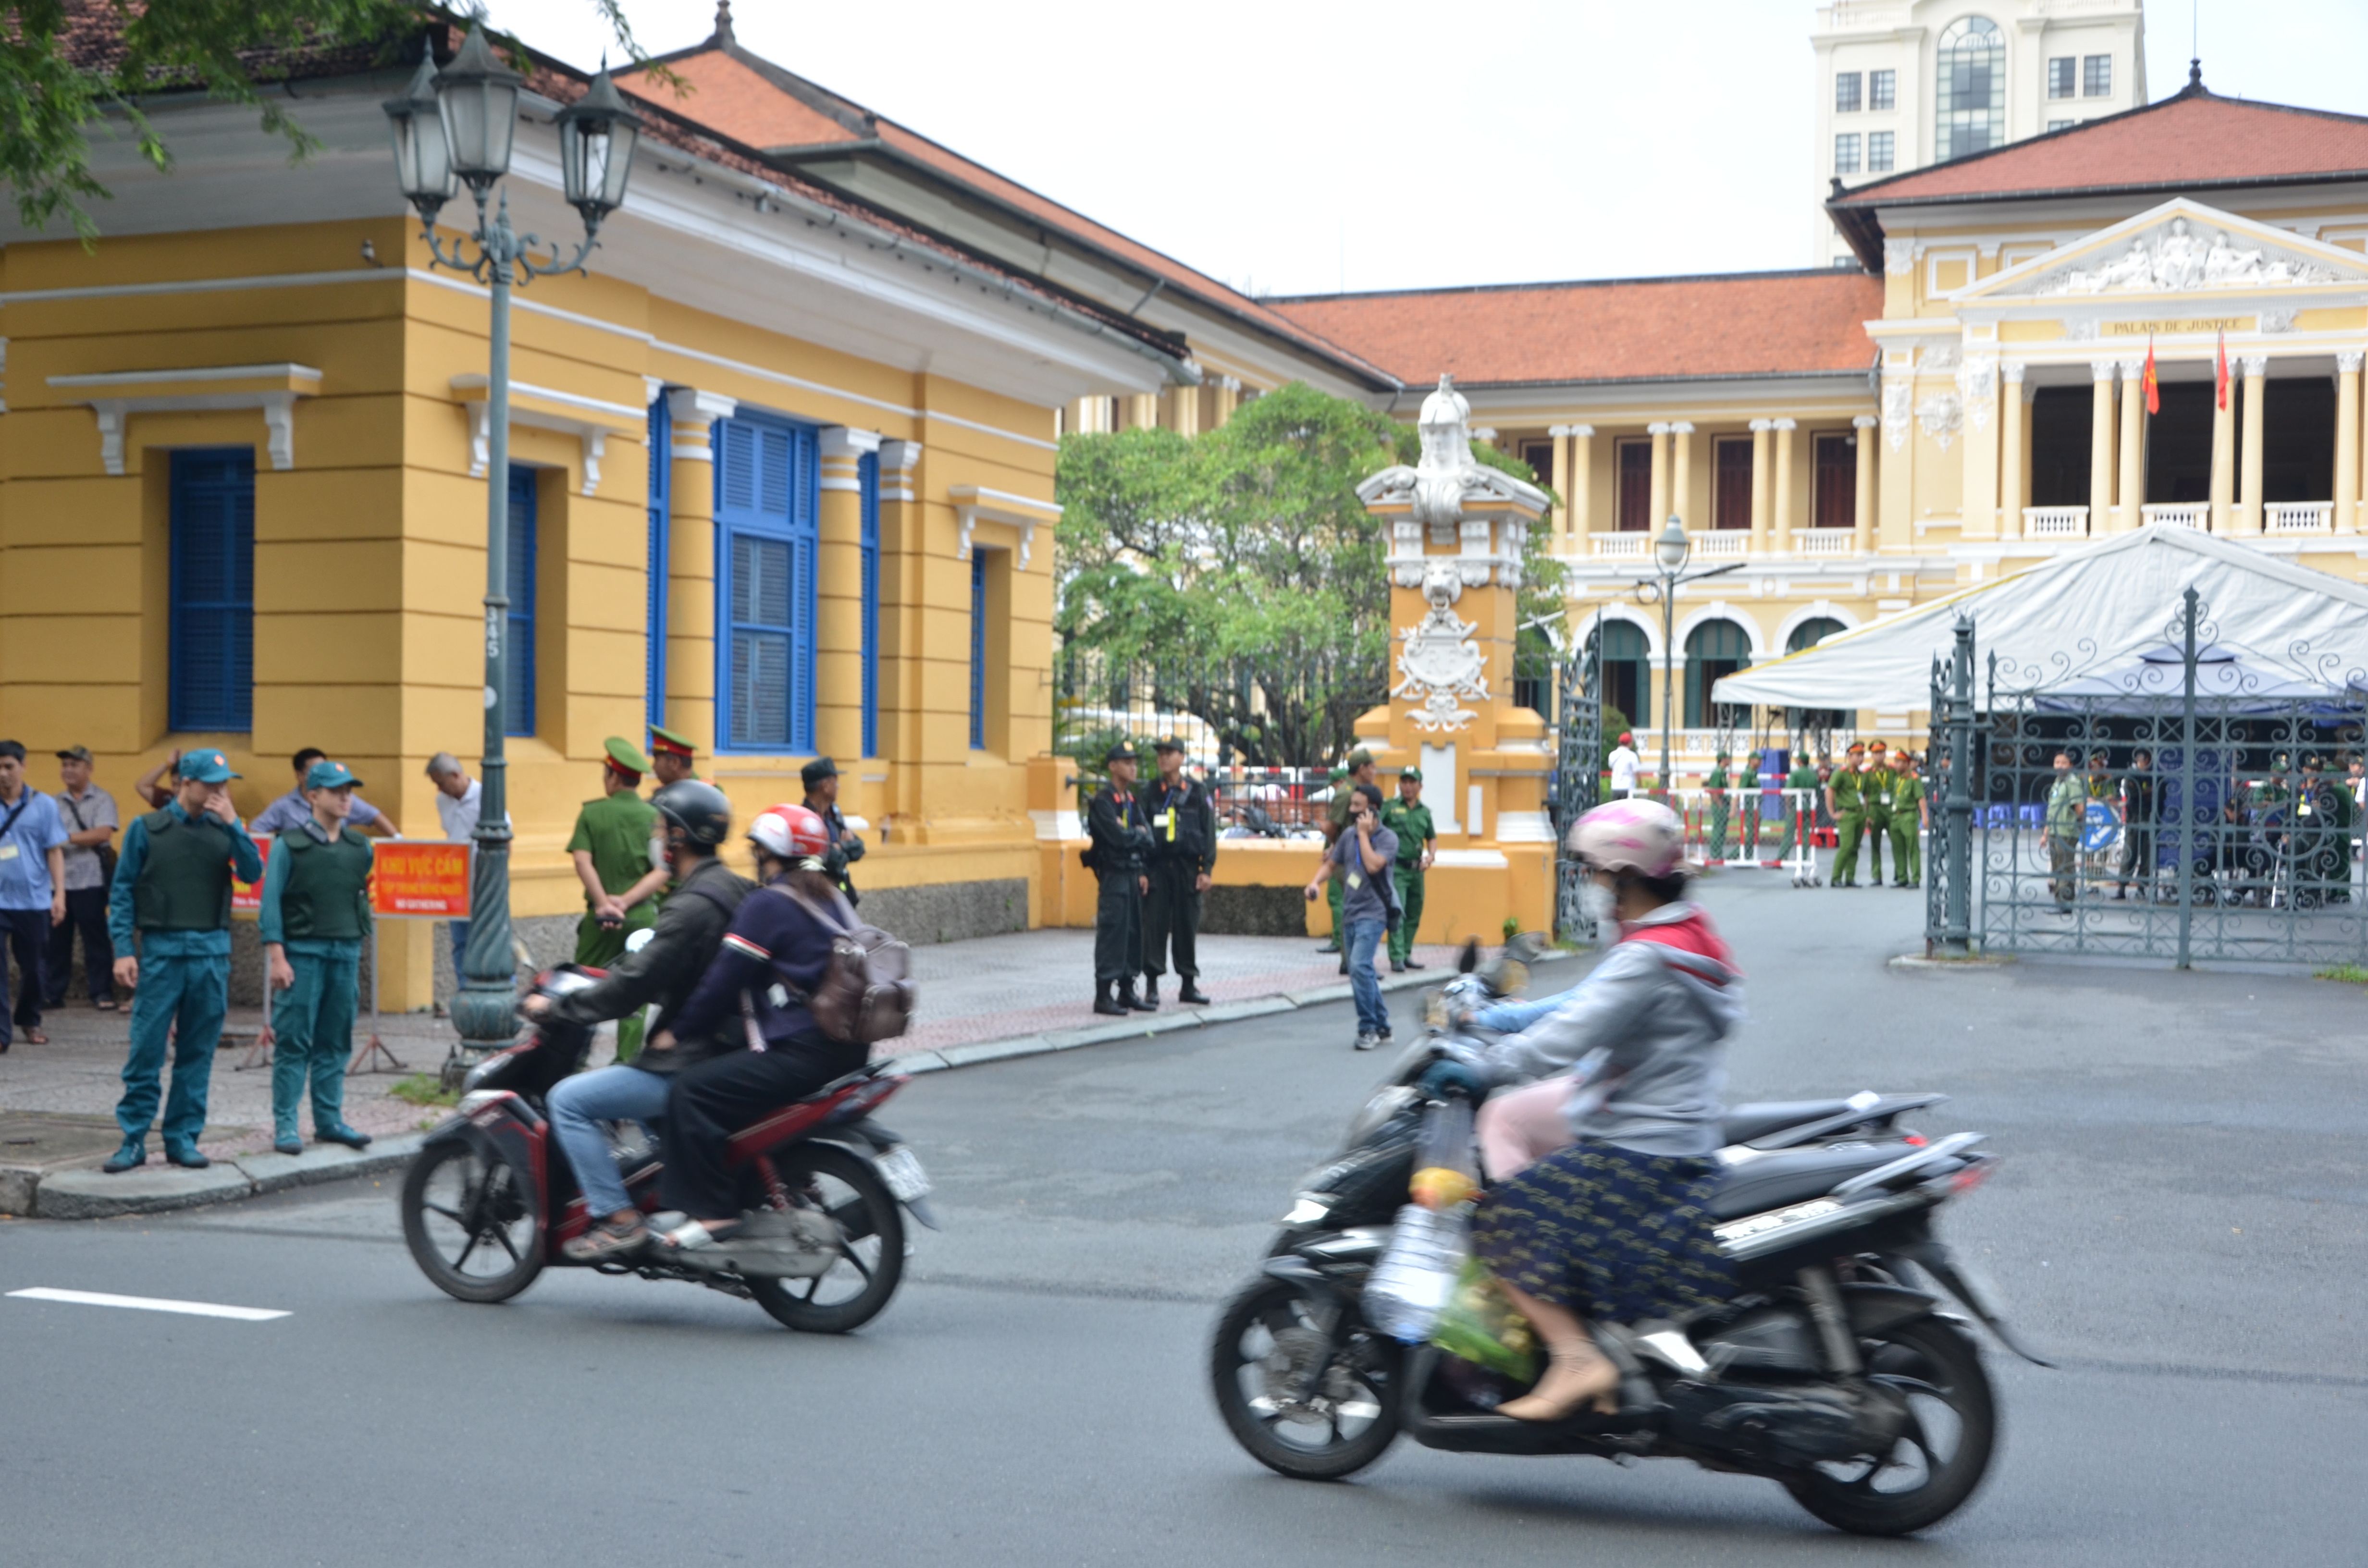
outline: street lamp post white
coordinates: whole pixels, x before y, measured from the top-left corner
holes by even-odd
[[[420,216],[434,263],[465,272],[490,286],[487,446],[487,558],[484,610],[484,730],[481,809],[474,836],[471,926],[450,1014],[461,1041],[444,1069],[450,1081],[484,1054],[507,1045],[516,1033],[507,858],[510,839],[506,787],[510,292],[535,277],[582,269],[602,222],[623,202],[642,120],[620,96],[604,66],[581,99],[557,115],[564,198],[582,216],[586,235],[573,258],[537,264],[529,254],[543,242],[512,230],[505,193],[489,219],[489,193],[508,172],[523,77],[497,58],[480,26],[440,72],[428,55],[403,96],[383,104],[392,126],[399,187]],[[459,242],[448,252],[435,230],[436,215],[465,182],[478,210],[472,259],[464,260]]]
[[[1648,589],[1659,599],[1664,615],[1664,682],[1659,790],[1665,800],[1672,790],[1671,734],[1674,697],[1674,590],[1680,585],[1737,570],[1744,564],[1741,561],[1688,574],[1681,572],[1692,548],[1680,518],[1674,513],[1668,517],[1664,530],[1655,538],[1652,548],[1658,581],[1638,585],[1640,598]]]

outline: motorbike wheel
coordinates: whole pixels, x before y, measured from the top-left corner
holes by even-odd
[[[1211,1360],[1212,1392],[1228,1430],[1251,1456],[1277,1472],[1297,1479],[1337,1481],[1378,1460],[1399,1433],[1401,1349],[1369,1328],[1350,1307],[1346,1312],[1287,1281],[1261,1277],[1244,1289],[1224,1309],[1213,1335]],[[1321,1356],[1314,1386],[1295,1395],[1293,1388]]]
[[[884,1309],[900,1282],[905,1250],[902,1210],[869,1162],[833,1145],[809,1143],[773,1156],[778,1174],[791,1193],[817,1194],[841,1231],[841,1258],[825,1275],[803,1279],[752,1278],[746,1280],[758,1304],[785,1327],[809,1333],[846,1333],[865,1324]]]
[[[1869,1381],[1888,1385],[1906,1397],[1910,1410],[1907,1426],[1888,1454],[1819,1464],[1787,1488],[1807,1512],[1839,1529],[1862,1535],[1898,1536],[1924,1528],[1949,1516],[1968,1499],[1984,1476],[1997,1439],[1994,1394],[1975,1345],[1952,1324],[1926,1317],[1899,1325],[1861,1343]]]
[[[435,1286],[461,1301],[495,1303],[517,1295],[531,1284],[543,1267],[541,1226],[531,1182],[507,1159],[462,1141],[431,1143],[412,1162],[401,1193],[403,1232],[414,1260]]]

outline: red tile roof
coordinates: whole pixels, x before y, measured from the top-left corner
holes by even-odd
[[[1883,313],[1883,280],[1855,270],[1820,270],[1299,297],[1271,301],[1283,313],[1384,367],[1408,384],[1425,384],[1450,371],[1464,386],[1544,384],[1866,370],[1875,353],[1861,324]]]
[[[2220,97],[2194,83],[2176,96],[2142,108],[1853,188],[1832,205],[1851,208],[2157,187],[2180,187],[2362,174],[2368,169],[2368,119],[2326,111]]]

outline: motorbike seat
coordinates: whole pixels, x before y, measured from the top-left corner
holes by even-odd
[[[1721,1221],[1736,1219],[1821,1197],[1843,1180],[1911,1153],[1914,1146],[1896,1139],[1864,1145],[1834,1147],[1818,1146],[1765,1153],[1724,1171],[1708,1206],[1713,1218]]]
[[[1846,1099],[1829,1099],[1746,1104],[1729,1108],[1721,1119],[1723,1142],[1729,1144],[1745,1143],[1785,1129],[1841,1114],[1851,1108]]]

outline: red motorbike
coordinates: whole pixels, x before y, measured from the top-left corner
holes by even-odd
[[[899,1283],[906,1251],[905,1212],[935,1229],[927,1175],[900,1138],[870,1117],[910,1080],[874,1063],[740,1130],[728,1144],[728,1164],[742,1174],[746,1223],[718,1246],[678,1255],[649,1249],[581,1265],[564,1256],[562,1246],[593,1222],[566,1159],[555,1153],[542,1101],[550,1089],[583,1064],[592,1031],[545,1018],[523,1041],[485,1060],[467,1074],[456,1114],[432,1131],[408,1170],[401,1199],[404,1236],[416,1263],[438,1288],[466,1302],[498,1302],[521,1293],[547,1266],[592,1267],[605,1273],[691,1281],[756,1302],[786,1327],[835,1334],[859,1328],[884,1309]],[[632,1123],[611,1128],[611,1152],[629,1193],[644,1212],[655,1212],[663,1149]],[[602,971],[567,964],[536,976],[535,990],[555,999],[600,979]]]

